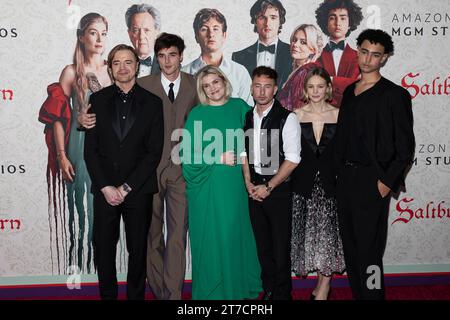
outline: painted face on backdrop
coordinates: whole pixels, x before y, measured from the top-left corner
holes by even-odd
[[[181,67],[181,63],[183,60],[183,54],[180,54],[178,48],[174,46],[169,47],[171,48],[165,48],[160,50],[157,54],[157,59],[162,73],[168,78],[175,75],[178,75]]]
[[[370,73],[379,70],[386,60],[388,55],[384,53],[384,47],[378,43],[374,44],[367,40],[364,40],[361,45],[358,49],[358,63],[362,74],[363,73]]]
[[[132,82],[136,75],[138,68],[138,64],[136,60],[135,55],[129,50],[120,50],[115,53],[112,61],[111,72],[113,76],[114,80],[120,83],[127,83]]]
[[[272,79],[264,75],[259,76],[255,76],[252,82],[251,91],[253,98],[256,102],[258,104],[263,106],[269,104],[273,99],[278,89],[276,82]]]
[[[141,59],[147,58],[149,56],[153,53],[154,44],[159,32],[155,27],[155,21],[152,15],[147,12],[143,13],[138,13],[133,15],[131,19],[131,23],[130,28],[128,31],[129,37],[132,44]]]
[[[107,28],[104,23],[99,21],[100,22],[95,22],[90,25],[85,31],[83,35],[79,37],[80,42],[83,43],[86,52],[98,54],[104,53],[107,34]]]
[[[345,39],[347,33],[349,29],[349,21],[348,10],[343,8],[334,9],[329,11],[328,18],[328,23],[327,28],[330,35],[330,39],[337,43],[338,42]]]
[[[201,48],[202,53],[216,52],[222,49],[227,36],[226,32],[223,32],[223,26],[216,18],[211,18],[203,24],[197,32],[196,36],[196,40],[199,44]]]
[[[308,46],[307,42],[306,33],[302,30],[298,30],[295,34],[292,40],[290,49],[291,51],[292,60],[305,61],[308,59],[311,54],[314,54],[314,50]]]
[[[317,75],[313,75],[308,81],[306,85],[306,92],[308,96],[309,100],[315,103],[318,103],[326,99],[328,88],[328,86],[325,79]]]
[[[268,6],[265,12],[259,15],[256,20],[256,26],[257,32],[261,41],[266,42],[272,42],[278,35],[280,24],[280,20],[279,13],[277,8],[272,6]]]

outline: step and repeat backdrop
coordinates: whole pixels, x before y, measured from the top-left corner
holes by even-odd
[[[92,250],[92,198],[88,189],[88,177],[78,179],[80,183],[68,185],[62,180],[50,149],[54,147],[48,126],[38,120],[39,112],[48,95],[48,86],[58,81],[65,68],[73,63],[80,19],[91,11],[100,14],[105,21],[104,46],[99,47],[104,60],[112,47],[120,43],[132,44],[127,28],[125,13],[130,6],[141,3],[128,0],[60,0],[24,1],[2,0],[0,14],[0,285],[43,283],[56,283],[71,274],[78,274],[95,279]],[[354,4],[360,8],[362,17],[350,16],[350,30],[345,43],[356,50],[356,36],[365,28],[381,28],[393,36],[395,52],[381,72],[384,76],[407,89],[412,96],[416,142],[415,159],[406,181],[407,189],[391,201],[388,241],[384,261],[388,273],[450,272],[450,100],[450,4],[447,0],[425,1],[355,0]],[[222,47],[224,59],[231,59],[232,54],[256,43],[258,35],[251,20],[250,10],[255,1],[251,0],[148,0],[148,4],[156,8],[159,13],[160,32],[170,32],[182,36],[186,43],[183,65],[188,64],[199,57],[201,50],[192,26],[196,13],[203,8],[215,8],[226,17],[227,31]],[[324,0],[281,0],[286,12],[279,39],[289,44],[292,32],[301,24],[312,24],[320,31],[320,13],[315,13]],[[118,272],[122,275],[126,272],[126,244],[123,234],[118,244],[117,259]],[[83,145],[79,142],[68,147],[81,159]],[[186,280],[191,278],[189,247]],[[70,108],[60,117],[70,119]],[[70,102],[76,101],[77,93],[73,90]],[[328,42],[327,35],[323,34],[323,46]],[[74,70],[89,75],[88,70]]]

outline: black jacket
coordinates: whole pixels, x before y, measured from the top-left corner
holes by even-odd
[[[279,40],[277,46],[275,65],[275,69],[278,74],[278,79],[277,84],[280,91],[292,70],[292,59],[290,53],[290,45]],[[232,55],[232,60],[244,66],[248,71],[251,77],[253,71],[257,65],[257,51],[258,41],[252,45],[240,51],[234,52]]]
[[[415,139],[413,129],[413,117],[411,101],[411,96],[407,90],[382,77],[374,86],[359,95],[361,108],[358,113],[357,120],[362,123],[363,130],[360,134],[365,147],[370,157],[371,164],[376,167],[379,180],[391,189],[394,193],[398,191],[399,187],[405,184],[404,177],[406,168],[412,163],[415,147]],[[353,96],[356,82],[346,87],[340,109],[336,137],[336,156],[338,163],[338,168],[342,168],[345,160],[345,147],[348,140],[349,131],[346,124],[349,120],[349,111],[346,107],[346,100]]]
[[[115,90],[114,86],[107,87],[91,95],[90,100],[91,107],[90,112],[96,113],[96,126],[86,131],[84,150],[84,157],[92,182],[91,192],[98,193],[105,186],[118,186],[126,182],[132,189],[130,196],[148,193],[156,193],[158,189],[156,174],[156,169],[160,161],[162,152],[164,135],[162,102],[160,98],[137,85],[136,84],[132,106],[125,125],[123,136],[121,134],[119,120],[115,105]]]

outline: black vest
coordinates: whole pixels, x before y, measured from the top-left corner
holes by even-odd
[[[283,148],[283,143],[282,132],[287,118],[291,112],[283,108],[281,104],[275,99],[272,107],[269,113],[262,119],[260,135],[260,149],[261,170],[262,176],[269,179],[277,173],[281,164],[285,161],[285,156]],[[253,130],[248,130],[254,128],[253,109],[246,113],[244,126],[245,136],[245,146],[248,157],[251,176],[253,182],[256,175],[253,160]]]

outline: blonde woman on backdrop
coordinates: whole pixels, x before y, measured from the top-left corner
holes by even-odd
[[[99,90],[104,87],[111,85],[111,79],[108,73],[106,61],[102,57],[105,50],[108,28],[108,23],[106,18],[97,13],[89,13],[82,17],[76,31],[77,39],[73,59],[73,63],[65,67],[60,75],[59,82],[53,84],[48,87],[49,96],[40,110],[39,120],[45,124],[46,141],[49,151],[49,161],[47,173],[47,177],[49,184],[49,201],[58,206],[55,196],[56,184],[57,179],[64,178],[67,191],[67,196],[69,216],[68,221],[70,241],[67,253],[61,252],[65,247],[63,239],[59,239],[57,233],[52,240],[56,242],[58,265],[58,273],[66,271],[60,266],[68,266],[77,265],[81,271],[89,273],[93,271],[92,254],[93,198],[90,192],[91,182],[83,157],[84,138],[85,134],[82,127],[91,129],[95,124],[95,114],[86,114],[89,107],[88,102],[90,94]],[[55,222],[54,231],[63,230],[65,218],[54,218]],[[84,252],[86,230],[87,232],[87,257]],[[61,213],[64,207],[54,211]],[[62,264],[65,256],[69,260]],[[50,191],[55,199],[50,199]],[[78,221],[78,229],[74,226]],[[50,186],[55,188],[52,193]]]
[[[304,78],[309,71],[317,66],[316,62],[323,50],[323,36],[319,29],[310,24],[302,24],[294,29],[290,39],[290,44],[292,60],[292,72],[277,97],[283,106],[290,111],[300,108],[306,103],[303,99]]]

